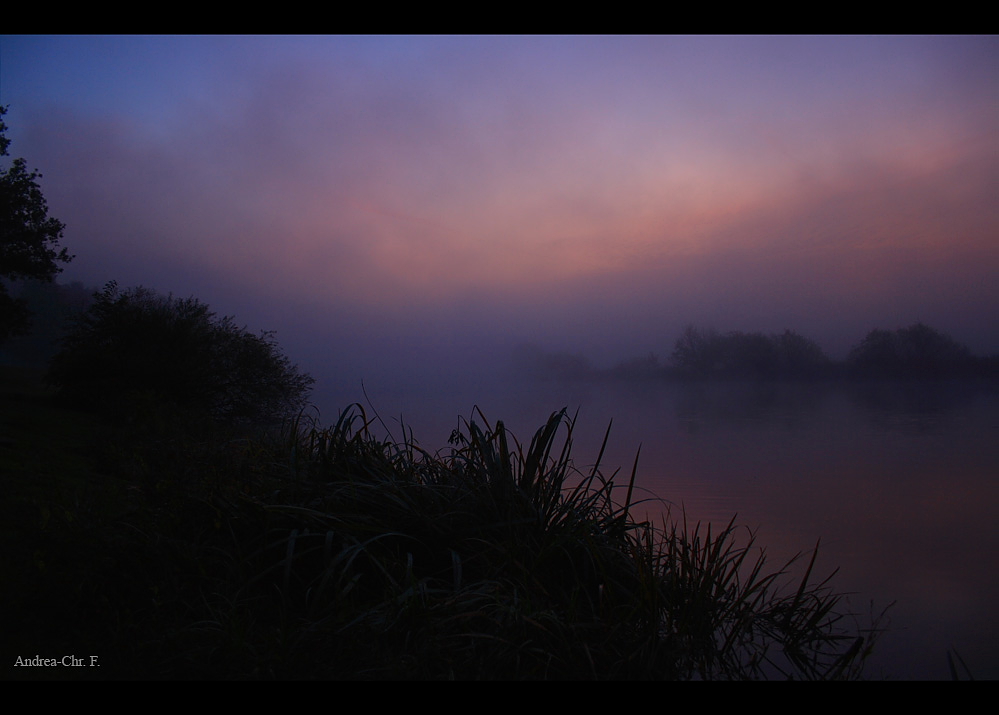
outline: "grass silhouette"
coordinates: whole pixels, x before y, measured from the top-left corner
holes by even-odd
[[[526,444],[477,409],[451,436],[448,448],[430,454],[405,429],[401,441],[375,435],[376,416],[353,404],[326,428],[301,416],[278,434],[250,434],[158,423],[147,431],[111,431],[66,411],[47,433],[39,429],[52,408],[39,397],[3,401],[7,408],[25,402],[38,413],[37,427],[7,451],[5,485],[12,498],[4,551],[20,555],[5,589],[5,612],[20,614],[8,640],[15,656],[66,650],[101,655],[102,677],[181,679],[857,679],[880,631],[876,618],[862,629],[826,580],[813,580],[814,559],[770,569],[762,549],[732,522],[720,530],[666,518],[659,524],[635,520],[632,500],[639,459],[626,476],[576,468],[571,456],[575,419],[557,410]],[[81,441],[74,463],[48,470],[59,450],[43,451],[42,437],[53,447],[75,430]],[[71,677],[65,672],[18,669],[17,677]]]

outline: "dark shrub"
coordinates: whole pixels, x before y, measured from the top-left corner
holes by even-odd
[[[111,414],[143,404],[228,421],[259,422],[277,421],[301,408],[314,379],[299,372],[279,350],[270,333],[252,334],[236,325],[231,317],[219,318],[196,298],[178,299],[138,287],[121,291],[113,281],[96,297],[92,306],[79,318],[50,364],[49,381],[59,387],[63,397],[76,405],[94,407]]]
[[[951,338],[921,323],[917,323],[911,326],[893,331],[878,329],[870,331],[860,343],[852,349],[848,357],[848,363],[855,374],[876,377],[935,377],[954,376],[971,372],[976,362],[968,349]]]

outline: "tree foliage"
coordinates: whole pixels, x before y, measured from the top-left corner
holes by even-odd
[[[62,222],[48,215],[48,207],[37,181],[42,175],[36,171],[28,171],[24,158],[16,158],[6,169],[0,169],[0,278],[9,280],[30,279],[51,281],[61,269],[57,262],[69,262],[72,258],[65,248],[58,247],[64,227]],[[0,282],[0,344],[11,336],[26,333],[30,325],[28,312],[24,303],[11,297],[4,284]],[[8,155],[9,140],[5,134],[7,128],[2,119],[8,109],[0,105],[0,156]]]
[[[895,376],[902,377],[938,377],[963,374],[971,371],[976,362],[969,349],[952,338],[918,322],[910,326],[892,331],[884,329],[872,329],[857,346],[852,349],[847,359],[851,368],[856,374],[879,377]]]
[[[736,331],[721,335],[712,330],[702,330],[688,324],[677,340],[670,358],[672,366],[684,374],[698,376],[767,377],[815,377],[828,369],[829,359],[815,342],[787,329],[781,334],[744,333]]]
[[[829,368],[831,361],[822,349],[815,341],[805,337],[792,330],[787,329],[780,335],[772,336],[777,354],[780,367],[783,373],[799,376],[813,376],[821,373]]]
[[[194,298],[181,299],[165,297],[143,287],[121,290],[113,281],[94,297],[94,303],[76,322],[50,366],[49,379],[67,400],[81,406],[101,407],[113,412],[152,402],[157,409],[178,408],[188,413],[221,420],[254,423],[277,421],[302,408],[313,381],[282,354],[269,331],[255,335],[236,325],[231,317],[217,318],[208,306]]]
[[[716,366],[720,358],[719,349],[719,337],[714,331],[697,329],[693,324],[688,324],[677,340],[670,358],[671,365],[683,372],[694,375],[705,375],[711,372]]]

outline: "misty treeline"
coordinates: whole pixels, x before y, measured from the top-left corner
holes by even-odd
[[[535,345],[520,345],[512,350],[512,362],[521,375],[552,379],[708,379],[719,378],[744,379],[918,378],[985,377],[999,375],[999,355],[978,356],[952,337],[919,321],[909,326],[892,330],[874,327],[853,346],[844,360],[832,360],[817,342],[791,329],[776,333],[730,331],[726,333],[689,324],[680,332],[665,360],[655,354],[624,360],[609,368],[596,368],[585,355],[546,350]],[[0,364],[33,367],[45,367],[60,350],[70,332],[103,294],[76,281],[67,285],[30,279],[12,285],[12,292],[26,307],[31,317],[31,331],[0,343]],[[154,297],[141,288],[148,310],[159,300],[162,309],[171,304],[179,308],[183,303],[173,298]],[[127,291],[118,297],[126,301],[137,297]]]
[[[513,363],[522,375],[543,378],[572,379],[614,378],[629,379],[662,378],[685,379],[735,378],[742,379],[805,379],[890,377],[915,378],[982,377],[999,375],[999,355],[977,356],[951,336],[919,322],[899,329],[873,328],[854,345],[844,360],[831,360],[817,342],[791,329],[771,334],[735,331],[725,333],[688,324],[677,337],[665,360],[654,353],[622,361],[610,368],[597,368],[584,355],[545,350],[535,345],[521,345],[513,349]],[[26,307],[31,317],[31,331],[0,343],[0,364],[34,367],[45,366],[58,353],[71,329],[103,293],[76,282],[65,284],[30,279],[12,285],[12,292]]]
[[[676,340],[667,359],[663,361],[654,353],[624,361],[608,369],[597,369],[583,355],[546,352],[535,346],[520,346],[515,353],[515,360],[521,371],[537,377],[567,379],[600,378],[646,379],[653,378],[693,379],[778,379],[811,380],[837,378],[887,378],[928,379],[999,376],[999,356],[977,356],[951,337],[918,321],[910,326],[891,330],[880,328],[871,329],[851,350],[844,361],[832,360],[815,341],[789,329],[774,334],[734,331],[726,333],[687,325]]]

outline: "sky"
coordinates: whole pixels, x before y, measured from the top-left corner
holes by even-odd
[[[0,104],[6,105],[10,153],[40,171],[51,214],[66,223],[63,244],[76,256],[58,280],[98,287],[111,279],[201,300],[254,329],[273,330],[287,353],[311,372],[356,382],[497,366],[521,342],[584,355],[599,367],[652,352],[665,359],[686,323],[722,331],[799,331],[839,359],[873,327],[896,329],[922,320],[981,353],[999,351],[999,41],[995,36],[390,36],[0,36]]]

